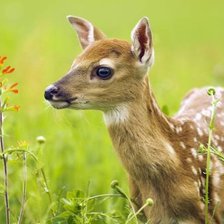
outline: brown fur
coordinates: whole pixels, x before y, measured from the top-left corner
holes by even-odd
[[[198,135],[195,130],[190,129],[190,124],[196,126],[193,122],[187,121],[181,124],[176,120],[167,118],[156,108],[149,103],[148,99],[153,99],[152,95],[147,91],[148,93],[143,101],[136,102],[131,105],[130,120],[126,123],[109,126],[109,131],[113,142],[124,165],[128,171],[132,179],[132,187],[134,194],[134,199],[140,193],[142,197],[138,201],[145,201],[148,197],[152,197],[155,203],[152,209],[146,209],[145,212],[150,219],[152,223],[168,223],[167,219],[173,221],[169,223],[187,220],[192,220],[193,223],[204,223],[204,217],[203,211],[200,207],[203,195],[199,195],[196,188],[193,183],[201,177],[192,175],[190,164],[186,160],[187,157],[192,158],[195,167],[205,170],[205,160],[201,163],[197,160],[193,159],[190,150],[192,148],[198,149],[200,143],[207,144],[207,135],[196,143],[193,142],[193,137]],[[173,158],[169,156],[162,142],[166,142],[172,145],[178,157]],[[183,128],[180,134],[175,133],[170,127],[171,122],[175,128],[179,126]],[[186,146],[185,150],[181,149],[179,143],[181,140]],[[215,217],[217,223],[221,223],[218,213]],[[147,90],[147,80],[145,80],[145,87]],[[221,189],[220,193],[224,190],[220,182]],[[213,212],[214,206],[211,209]],[[205,98],[207,97],[205,92]]]
[[[204,185],[206,166],[205,156],[199,155],[197,151],[201,143],[207,145],[208,138],[209,108],[211,104],[211,98],[206,93],[206,88],[193,91],[185,98],[178,114],[172,118],[167,117],[160,111],[148,82],[147,74],[149,58],[144,58],[146,65],[139,62],[147,53],[144,44],[149,42],[151,47],[152,40],[148,41],[149,36],[138,38],[144,40],[140,47],[140,52],[138,56],[138,45],[135,45],[135,52],[133,52],[131,46],[128,42],[114,39],[103,39],[99,36],[94,43],[89,44],[81,55],[76,59],[67,75],[53,85],[60,89],[56,96],[56,100],[51,102],[54,107],[59,108],[56,104],[71,99],[75,99],[66,106],[75,109],[95,109],[103,111],[106,119],[113,119],[107,125],[114,146],[130,178],[130,190],[134,201],[139,209],[149,197],[154,200],[154,204],[151,208],[147,207],[144,211],[146,217],[154,224],[199,224],[204,223]],[[224,166],[213,155],[210,182],[210,219],[215,208],[213,223],[220,224],[222,215],[224,211]],[[215,133],[213,141],[214,146],[224,149],[224,139],[222,135],[224,130],[223,110],[224,100],[224,90],[217,88],[221,102],[217,112]],[[113,62],[114,75],[108,80],[102,80],[95,76],[94,70],[99,64],[101,60],[106,58]],[[147,22],[143,20],[138,24],[143,32],[142,23],[146,26]],[[217,207],[217,199],[221,201]]]

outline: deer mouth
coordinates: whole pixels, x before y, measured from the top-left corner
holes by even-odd
[[[63,109],[67,108],[79,110],[80,109],[88,109],[89,107],[89,101],[85,100],[77,99],[79,98],[75,97],[70,99],[64,100],[50,100],[48,101],[51,105],[53,107],[56,109]]]
[[[53,108],[54,107],[56,109],[60,109],[69,108],[77,99],[77,97],[73,98],[64,100],[49,100],[49,102]]]
[[[70,105],[70,103],[66,101],[49,101],[52,107],[54,107],[56,109],[61,109],[68,108]]]

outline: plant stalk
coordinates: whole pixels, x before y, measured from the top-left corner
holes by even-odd
[[[206,169],[206,175],[205,192],[205,224],[209,224],[209,184],[210,168],[211,151],[210,149],[211,145],[211,140],[212,130],[209,130],[209,137],[207,150],[207,154]]]
[[[206,170],[206,174],[205,191],[205,224],[209,224],[209,189],[209,180],[210,174],[211,156],[211,147],[212,135],[214,127],[214,123],[215,115],[217,100],[216,101],[213,93],[212,95],[212,110],[211,117],[209,125],[209,133],[208,138],[207,153]]]
[[[40,158],[42,162],[43,154],[43,144],[41,144],[39,143],[38,149],[39,153],[38,164],[39,176],[41,173],[41,175],[43,179],[43,186],[45,193],[47,193],[49,200],[50,204],[52,205],[53,202],[51,193],[49,187],[45,172],[43,166],[42,168],[42,164],[40,164],[40,160],[39,160]],[[50,209],[53,217],[55,216],[54,210],[52,208]]]
[[[23,156],[23,192],[22,196],[21,207],[19,216],[18,220],[18,224],[21,224],[22,222],[24,212],[25,208],[26,199],[27,185],[27,169],[26,158],[26,154],[24,151]]]
[[[126,220],[125,224],[131,223],[130,222],[134,217],[136,219],[136,223],[138,223],[137,217],[148,205],[148,203],[145,203],[139,210],[133,213],[133,215],[132,215]]]
[[[2,154],[4,178],[4,192],[5,210],[6,220],[6,224],[10,224],[10,208],[9,203],[8,186],[8,173],[7,160],[7,156],[5,155],[4,154],[5,147],[4,146],[3,129],[3,114],[1,110],[0,112],[0,146]],[[0,108],[2,104],[0,99],[0,106]]]

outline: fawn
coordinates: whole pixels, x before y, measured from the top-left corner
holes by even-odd
[[[107,39],[103,33],[88,21],[78,17],[68,16],[69,21],[77,32],[79,40],[84,51],[76,58],[67,74],[61,79],[48,87],[45,92],[45,97],[55,109],[65,108],[78,109],[94,109],[103,111],[106,124],[113,143],[123,164],[129,175],[130,192],[137,208],[142,206],[147,198],[151,197],[155,204],[150,208],[145,208],[144,215],[154,224],[199,224],[204,223],[204,192],[206,165],[205,155],[197,153],[200,143],[207,145],[208,135],[208,124],[211,113],[211,98],[206,95],[207,88],[193,89],[185,98],[178,113],[172,119],[162,113],[155,99],[146,75],[154,60],[154,53],[152,41],[152,33],[146,16],[140,20],[131,32],[131,43],[116,39]],[[214,223],[220,223],[224,212],[224,165],[213,155],[211,170],[209,194],[210,202],[209,206],[210,216]],[[224,111],[223,107],[224,99],[224,89],[216,87],[216,95],[220,100],[217,110],[214,135],[211,143],[222,152],[224,148]]]

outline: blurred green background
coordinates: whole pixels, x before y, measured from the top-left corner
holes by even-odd
[[[167,105],[172,115],[178,108],[181,100],[189,89],[207,85],[223,85],[224,78],[224,0],[209,1],[181,0],[156,0],[120,1],[116,0],[110,1],[97,0],[93,1],[81,0],[30,1],[26,0],[0,0],[0,55],[8,55],[7,63],[16,68],[16,72],[10,80],[19,82],[20,93],[12,99],[14,103],[21,105],[21,111],[15,114],[8,114],[6,121],[6,146],[14,145],[19,140],[25,140],[29,142],[31,149],[36,147],[35,137],[41,135],[47,139],[44,151],[43,162],[52,192],[56,195],[60,192],[64,194],[71,189],[86,189],[90,183],[90,194],[97,194],[109,191],[111,181],[117,178],[123,188],[127,190],[127,176],[113,148],[103,121],[101,112],[91,111],[54,110],[47,105],[43,98],[44,89],[66,73],[75,57],[82,51],[74,31],[66,19],[66,15],[74,15],[83,17],[89,20],[104,31],[108,36],[129,40],[131,31],[139,19],[144,16],[149,17],[153,33],[156,61],[149,75],[154,92],[161,107]],[[47,206],[47,197],[38,186],[34,177],[34,171],[29,168],[28,191],[28,200],[25,212],[27,223],[37,223],[44,219]],[[16,218],[19,206],[19,195],[21,195],[21,176],[20,163],[12,160],[9,164],[10,168],[9,182],[13,217]],[[0,209],[2,221],[4,215],[3,198],[1,195]]]

